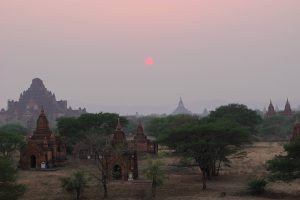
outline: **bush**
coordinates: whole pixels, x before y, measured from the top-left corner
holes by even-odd
[[[84,189],[87,188],[87,184],[89,180],[84,171],[80,170],[75,172],[69,177],[64,177],[60,178],[62,188],[67,191],[70,192],[75,192],[76,197],[74,198],[77,200],[79,200]]]
[[[11,200],[15,200],[19,197],[23,195],[25,191],[25,186],[21,184],[17,184],[16,181],[16,174],[17,172],[12,163],[11,160],[0,157],[0,199]]]
[[[252,195],[259,195],[265,192],[265,186],[267,185],[267,181],[263,178],[256,178],[254,179],[249,181],[248,184],[248,189]]]

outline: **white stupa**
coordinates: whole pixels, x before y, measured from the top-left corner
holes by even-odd
[[[177,107],[171,114],[172,115],[178,115],[182,114],[187,115],[192,115],[193,113],[187,109],[186,109],[184,105],[181,97],[180,96],[180,100]]]

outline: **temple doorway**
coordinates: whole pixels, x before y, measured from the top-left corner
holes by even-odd
[[[32,155],[31,158],[31,168],[36,168],[36,159],[35,155]]]
[[[122,170],[120,166],[119,165],[115,165],[113,168],[113,172],[112,176],[114,180],[121,180],[122,178]]]

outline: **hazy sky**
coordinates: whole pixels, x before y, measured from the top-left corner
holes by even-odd
[[[267,105],[270,97],[281,109],[288,96],[293,107],[300,105],[300,0],[294,0],[0,0],[0,107],[6,107],[7,99],[18,99],[20,92],[28,88],[33,78],[38,77],[42,79],[49,90],[55,92],[57,99],[67,99],[72,107],[83,106],[92,112],[101,111],[112,111],[127,114],[138,112],[143,113],[171,113],[181,96],[189,109],[195,112],[202,112],[205,107],[212,108],[218,104],[229,102],[245,103],[252,107],[262,108]],[[150,56],[154,59],[154,65],[145,66],[145,59]]]

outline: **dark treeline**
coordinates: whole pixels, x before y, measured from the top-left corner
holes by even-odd
[[[229,156],[234,155],[238,156],[242,155],[242,149],[243,145],[251,142],[254,134],[257,134],[257,125],[262,122],[262,118],[254,111],[241,104],[230,104],[228,105],[219,107],[208,116],[204,118],[200,118],[195,116],[179,115],[153,119],[147,126],[147,130],[152,134],[157,137],[160,144],[176,150],[176,154],[186,157],[192,157],[199,167],[202,173],[203,189],[206,189],[206,180],[213,176],[217,176],[222,165],[223,164],[229,164]]]
[[[128,124],[127,118],[121,117],[117,114],[113,113],[101,113],[93,114],[89,114],[82,114],[79,118],[62,117],[57,120],[57,129],[59,133],[64,139],[67,144],[68,153],[71,153],[73,147],[76,143],[86,139],[87,134],[93,132],[91,133],[108,134],[106,135],[112,134],[116,127],[119,118],[121,123],[121,124],[125,126]]]

